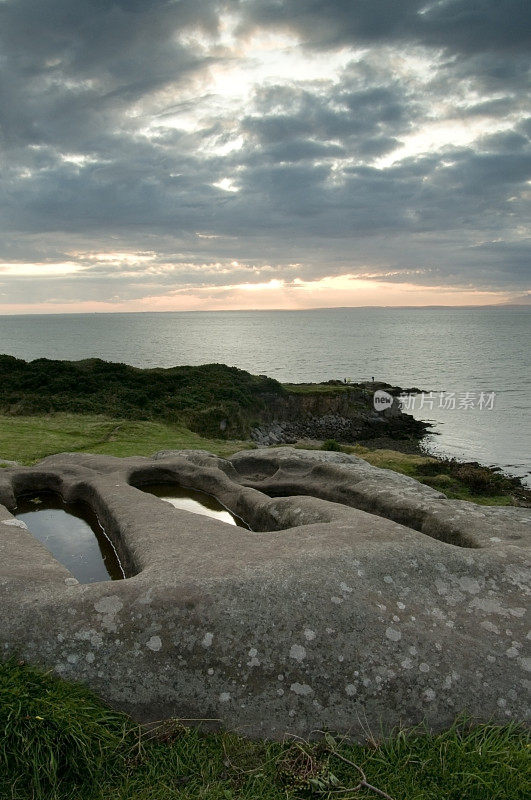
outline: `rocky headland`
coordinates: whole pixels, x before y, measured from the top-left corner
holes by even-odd
[[[498,502],[514,503],[515,482],[478,466],[411,456],[407,468],[423,471],[405,475],[367,462],[380,451],[355,455],[353,445],[387,443],[407,452],[417,449],[427,426],[401,411],[397,398],[402,388],[379,383],[284,384],[219,364],[148,371],[101,361],[68,362],[40,360],[31,363],[0,356],[0,409],[8,420],[99,414],[112,428],[102,447],[112,446],[112,432],[127,420],[164,422],[163,430],[195,431],[227,446],[238,435],[245,449],[224,459],[207,450],[166,449],[149,456],[116,457],[83,452],[55,454],[28,466],[5,462],[0,472],[0,645],[5,653],[90,686],[113,706],[148,721],[167,716],[208,719],[255,736],[310,735],[322,726],[360,737],[366,724],[384,730],[425,721],[434,731],[444,727],[460,712],[496,722],[526,719],[525,592],[528,586],[529,511],[524,508],[494,508],[460,499],[463,485],[483,496],[499,492]],[[123,579],[80,583],[17,517],[17,501],[51,492],[67,505],[84,504],[97,519],[121,563]],[[248,527],[233,526],[171,505],[144,490],[150,484],[169,484],[213,496]],[[375,411],[372,399],[379,388],[394,398],[384,411]],[[317,449],[300,449],[301,440],[311,440]],[[395,460],[402,453],[382,450]]]
[[[383,383],[344,384],[340,381],[311,384],[283,384],[273,379],[221,364],[176,367],[168,369],[145,369],[94,359],[76,362],[39,359],[29,363],[10,356],[0,355],[0,411],[14,416],[58,412],[95,413],[131,419],[179,422],[201,435],[227,439],[249,439],[262,446],[294,442],[300,439],[322,440],[331,439],[350,444],[382,437],[403,442],[419,442],[429,426],[402,412],[396,399],[403,389]],[[374,409],[373,396],[376,389],[383,389],[395,398],[392,406],[380,412]]]
[[[399,442],[402,446],[407,443],[415,448],[430,426],[401,410],[397,397],[407,390],[384,383],[368,383],[346,384],[336,381],[318,384],[290,384],[285,386],[286,392],[271,399],[262,413],[260,424],[251,429],[251,439],[261,446],[296,443],[301,440],[312,440],[317,441],[332,440],[347,444],[370,441],[384,437],[389,441]],[[373,399],[375,390],[384,390],[394,397],[393,405],[381,411],[374,410]]]

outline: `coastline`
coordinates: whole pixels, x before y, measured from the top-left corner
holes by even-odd
[[[416,309],[415,314],[403,309],[358,309],[288,312],[199,312],[195,313],[68,315],[35,317],[0,317],[1,350],[16,357],[28,360],[50,357],[75,361],[97,356],[110,362],[121,362],[141,368],[170,368],[177,364],[199,365],[214,362],[229,364],[252,373],[269,375],[283,383],[319,382],[346,376],[359,383],[373,376],[388,383],[454,392],[458,396],[467,392],[496,392],[495,409],[485,412],[454,410],[444,417],[436,410],[409,411],[415,416],[436,417],[438,437],[431,437],[430,450],[487,465],[498,465],[528,482],[530,444],[525,442],[530,410],[526,347],[529,325],[529,308],[507,310],[496,306],[495,310]],[[484,357],[486,344],[490,357]]]
[[[406,474],[454,499],[463,499],[482,504],[531,506],[531,492],[520,479],[504,474],[499,467],[485,466],[473,460],[447,458],[425,452],[423,444],[431,429],[429,424],[401,411],[397,398],[400,394],[420,392],[417,388],[405,389],[380,382],[344,383],[336,380],[323,383],[282,384],[264,375],[257,376],[222,364],[146,370],[96,359],[76,362],[41,359],[30,363],[8,356],[0,356],[0,442],[0,466],[12,461],[28,464],[55,453],[69,451],[148,456],[160,448],[205,449],[223,457],[244,448],[292,445],[301,448],[338,450],[359,455],[370,463]],[[394,398],[392,406],[380,412],[373,408],[374,391],[384,390]]]

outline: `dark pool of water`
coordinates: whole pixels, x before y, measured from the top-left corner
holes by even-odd
[[[203,492],[177,486],[173,484],[151,484],[139,487],[144,491],[154,495],[180,509],[208,516],[232,525],[248,528],[244,521],[230,512],[215,498]]]
[[[81,503],[67,504],[57,495],[49,493],[19,497],[15,516],[26,524],[29,530],[52,554],[61,563],[83,584],[101,581],[124,579],[125,575],[114,547],[105,533],[96,516],[87,505]]]

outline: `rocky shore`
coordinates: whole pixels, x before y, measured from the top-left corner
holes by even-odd
[[[274,398],[263,413],[261,422],[250,430],[251,440],[259,446],[269,446],[281,444],[292,444],[301,440],[334,440],[340,443],[351,444],[384,438],[388,441],[408,443],[416,450],[419,442],[430,427],[428,423],[418,420],[402,411],[397,398],[402,393],[410,391],[384,383],[341,384],[337,381],[329,384],[295,384],[287,386],[287,394]],[[393,396],[394,400],[391,406],[382,411],[375,411],[373,404],[373,398],[375,390],[382,390]]]
[[[402,391],[414,391],[378,382],[347,384],[337,380],[312,384],[282,384],[266,375],[256,375],[222,364],[176,367],[168,369],[142,369],[96,359],[74,362],[43,359],[27,362],[5,355],[0,355],[0,412],[13,416],[57,413],[104,414],[117,418],[160,421],[181,424],[199,435],[222,439],[252,440],[260,446],[295,442],[300,439],[334,440],[350,444],[383,436],[399,440],[419,441],[429,427],[401,411],[397,398]],[[394,398],[392,406],[377,412],[373,404],[374,393],[382,389]]]

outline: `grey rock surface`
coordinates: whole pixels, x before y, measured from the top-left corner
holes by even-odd
[[[10,460],[4,459],[0,457],[0,468],[11,467],[20,465],[19,464],[19,462],[12,460]]]
[[[452,500],[408,477],[374,467],[352,455],[282,448],[243,451],[226,461],[204,451],[164,451],[151,458],[120,458],[82,454],[60,454],[32,466],[0,470],[0,645],[4,657],[13,654],[90,686],[111,704],[147,721],[172,716],[195,720],[206,719],[253,736],[280,736],[287,732],[308,736],[325,727],[362,738],[368,732],[426,721],[433,730],[444,728],[462,710],[481,720],[528,719],[529,667],[526,621],[529,574],[527,554],[531,519],[529,509],[490,508]],[[130,578],[81,586],[14,516],[17,495],[53,489],[67,501],[84,500],[93,508],[114,544]],[[250,531],[175,508],[141,489],[148,483],[170,482],[209,493],[250,525]]]

